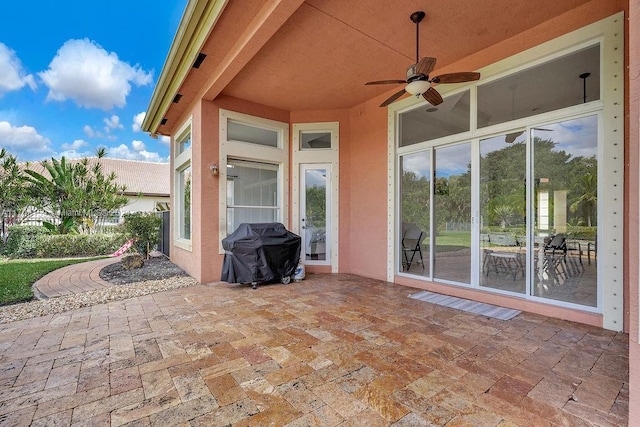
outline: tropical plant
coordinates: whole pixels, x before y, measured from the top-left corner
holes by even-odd
[[[575,213],[581,209],[586,219],[586,223],[587,227],[592,227],[592,215],[596,208],[597,204],[597,178],[595,174],[591,173],[587,173],[578,179],[579,193],[577,200],[570,205],[570,211]]]
[[[512,218],[515,212],[514,208],[508,205],[499,205],[494,208],[494,214],[496,218],[500,223],[501,228],[505,228],[510,225],[511,218]]]
[[[121,207],[127,203],[127,199],[123,194],[126,188],[115,183],[116,175],[112,173],[108,175],[104,175],[99,159],[105,156],[106,152],[102,149],[97,152],[97,161],[92,165],[87,157],[75,162],[69,162],[64,156],[59,160],[54,158],[40,162],[44,169],[43,173],[32,170],[25,170],[26,180],[31,184],[30,188],[38,207],[55,219],[55,223],[43,223],[46,227],[52,229],[61,234],[77,231],[80,224],[90,224],[95,223],[95,218]]]
[[[160,228],[162,220],[159,216],[154,213],[133,212],[124,214],[124,226],[127,237],[135,241],[134,246],[141,255],[148,257],[148,253],[152,250],[159,241],[160,237]]]
[[[25,183],[22,169],[18,163],[17,158],[2,148],[0,151],[0,195],[0,214],[2,223],[0,233],[3,242],[5,242],[8,235],[7,230],[9,225],[19,224],[26,214],[31,202],[27,191],[25,191]]]

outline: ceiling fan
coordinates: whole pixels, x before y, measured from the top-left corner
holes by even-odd
[[[419,60],[419,25],[425,16],[425,12],[418,11],[411,14],[409,19],[416,24],[416,63],[407,68],[407,76],[406,80],[389,80],[373,81],[365,83],[365,85],[398,84],[407,84],[404,88],[391,96],[380,105],[380,107],[385,107],[407,93],[417,96],[422,95],[424,99],[434,106],[444,102],[440,93],[431,85],[441,83],[459,83],[477,80],[480,78],[480,73],[474,72],[462,72],[443,74],[429,79],[429,75],[435,67],[436,59],[431,57],[424,57]]]

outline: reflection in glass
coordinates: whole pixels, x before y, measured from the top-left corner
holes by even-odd
[[[478,89],[478,127],[480,128],[556,110],[600,99],[600,45],[596,44],[591,46],[497,80],[479,84]],[[584,82],[580,76],[589,72],[589,76]]]
[[[272,147],[278,147],[279,138],[279,134],[276,130],[259,127],[243,123],[228,120],[227,125],[227,139],[230,141],[237,141],[250,143]]]
[[[323,168],[305,170],[305,212],[304,225],[305,259],[321,261],[326,260],[327,230],[327,170]]]
[[[434,266],[434,278],[466,284],[470,283],[471,213],[471,143],[459,144],[435,149],[435,178],[434,187],[435,221],[437,233],[435,237]]]
[[[300,137],[300,149],[304,150],[313,149],[327,149],[331,148],[331,132],[301,132]]]
[[[231,233],[242,223],[252,223],[277,222],[279,217],[278,198],[278,165],[232,160],[227,167],[227,234]]]
[[[446,96],[443,103],[436,107],[422,105],[412,110],[401,113],[399,117],[400,125],[400,135],[399,146],[406,146],[470,130],[470,95],[469,90],[452,95]]]
[[[179,230],[178,232],[179,238],[190,240],[191,236],[191,183],[192,179],[191,172],[191,165],[183,169],[179,173],[179,198],[180,202],[179,223]]]
[[[413,274],[430,276],[429,256],[430,204],[431,163],[429,150],[417,153],[405,155],[400,158],[400,190],[401,194],[400,213],[400,250],[401,270]]]
[[[533,280],[533,294],[546,298],[595,307],[597,303],[597,166],[597,116],[582,118],[548,125],[532,129],[534,189],[533,194],[535,210],[534,238],[531,262],[535,266]]]
[[[480,141],[480,268],[480,286],[525,294],[526,289],[525,257],[526,235],[526,190],[525,186],[526,156],[526,136],[523,131],[513,131],[515,132],[486,139]]]

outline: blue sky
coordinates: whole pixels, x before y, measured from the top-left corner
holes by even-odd
[[[67,0],[60,2],[40,0],[35,2],[3,1],[0,19],[0,146],[17,156],[20,161],[34,161],[64,156],[68,158],[93,155],[98,147],[106,147],[109,157],[153,161],[168,161],[168,139],[154,139],[139,129],[187,1],[115,0]]]

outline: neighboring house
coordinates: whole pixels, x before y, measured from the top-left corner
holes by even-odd
[[[168,209],[170,202],[170,167],[168,163],[149,162],[111,158],[100,158],[104,174],[115,173],[117,184],[126,186],[125,196],[129,199],[128,203],[120,209],[120,218],[127,212],[151,212]]]
[[[201,282],[219,281],[224,251],[219,242],[241,222],[279,221],[303,238],[307,271],[350,273],[630,333],[630,419],[640,419],[640,394],[633,385],[640,373],[640,349],[638,345],[640,113],[640,0],[509,1],[417,3],[327,0],[219,1],[189,0],[142,127],[151,134],[171,135],[172,223],[171,259]],[[463,71],[480,72],[481,80],[458,84],[434,84],[445,100],[435,107],[420,96],[407,96],[380,108],[380,104],[403,88],[405,84],[363,85],[370,81],[406,78],[405,69],[417,62],[415,56],[438,58],[430,77]],[[421,6],[427,9],[419,32],[420,50],[416,55],[416,31],[408,16]],[[417,225],[419,237],[404,242],[407,224]],[[569,238],[551,246],[557,233]]]
[[[124,214],[130,212],[153,212],[159,210],[167,210],[170,204],[170,170],[169,163],[148,162],[113,158],[101,158],[93,157],[89,159],[90,164],[99,161],[102,165],[103,174],[108,175],[113,172],[116,176],[116,183],[120,186],[124,185],[126,189],[124,195],[128,198],[128,203],[110,216],[102,219],[102,224],[115,224],[121,222]],[[26,223],[38,223],[51,219],[37,212],[30,216]],[[40,162],[30,163],[30,168],[40,173],[46,173]],[[81,159],[66,159],[70,162],[75,162]]]

